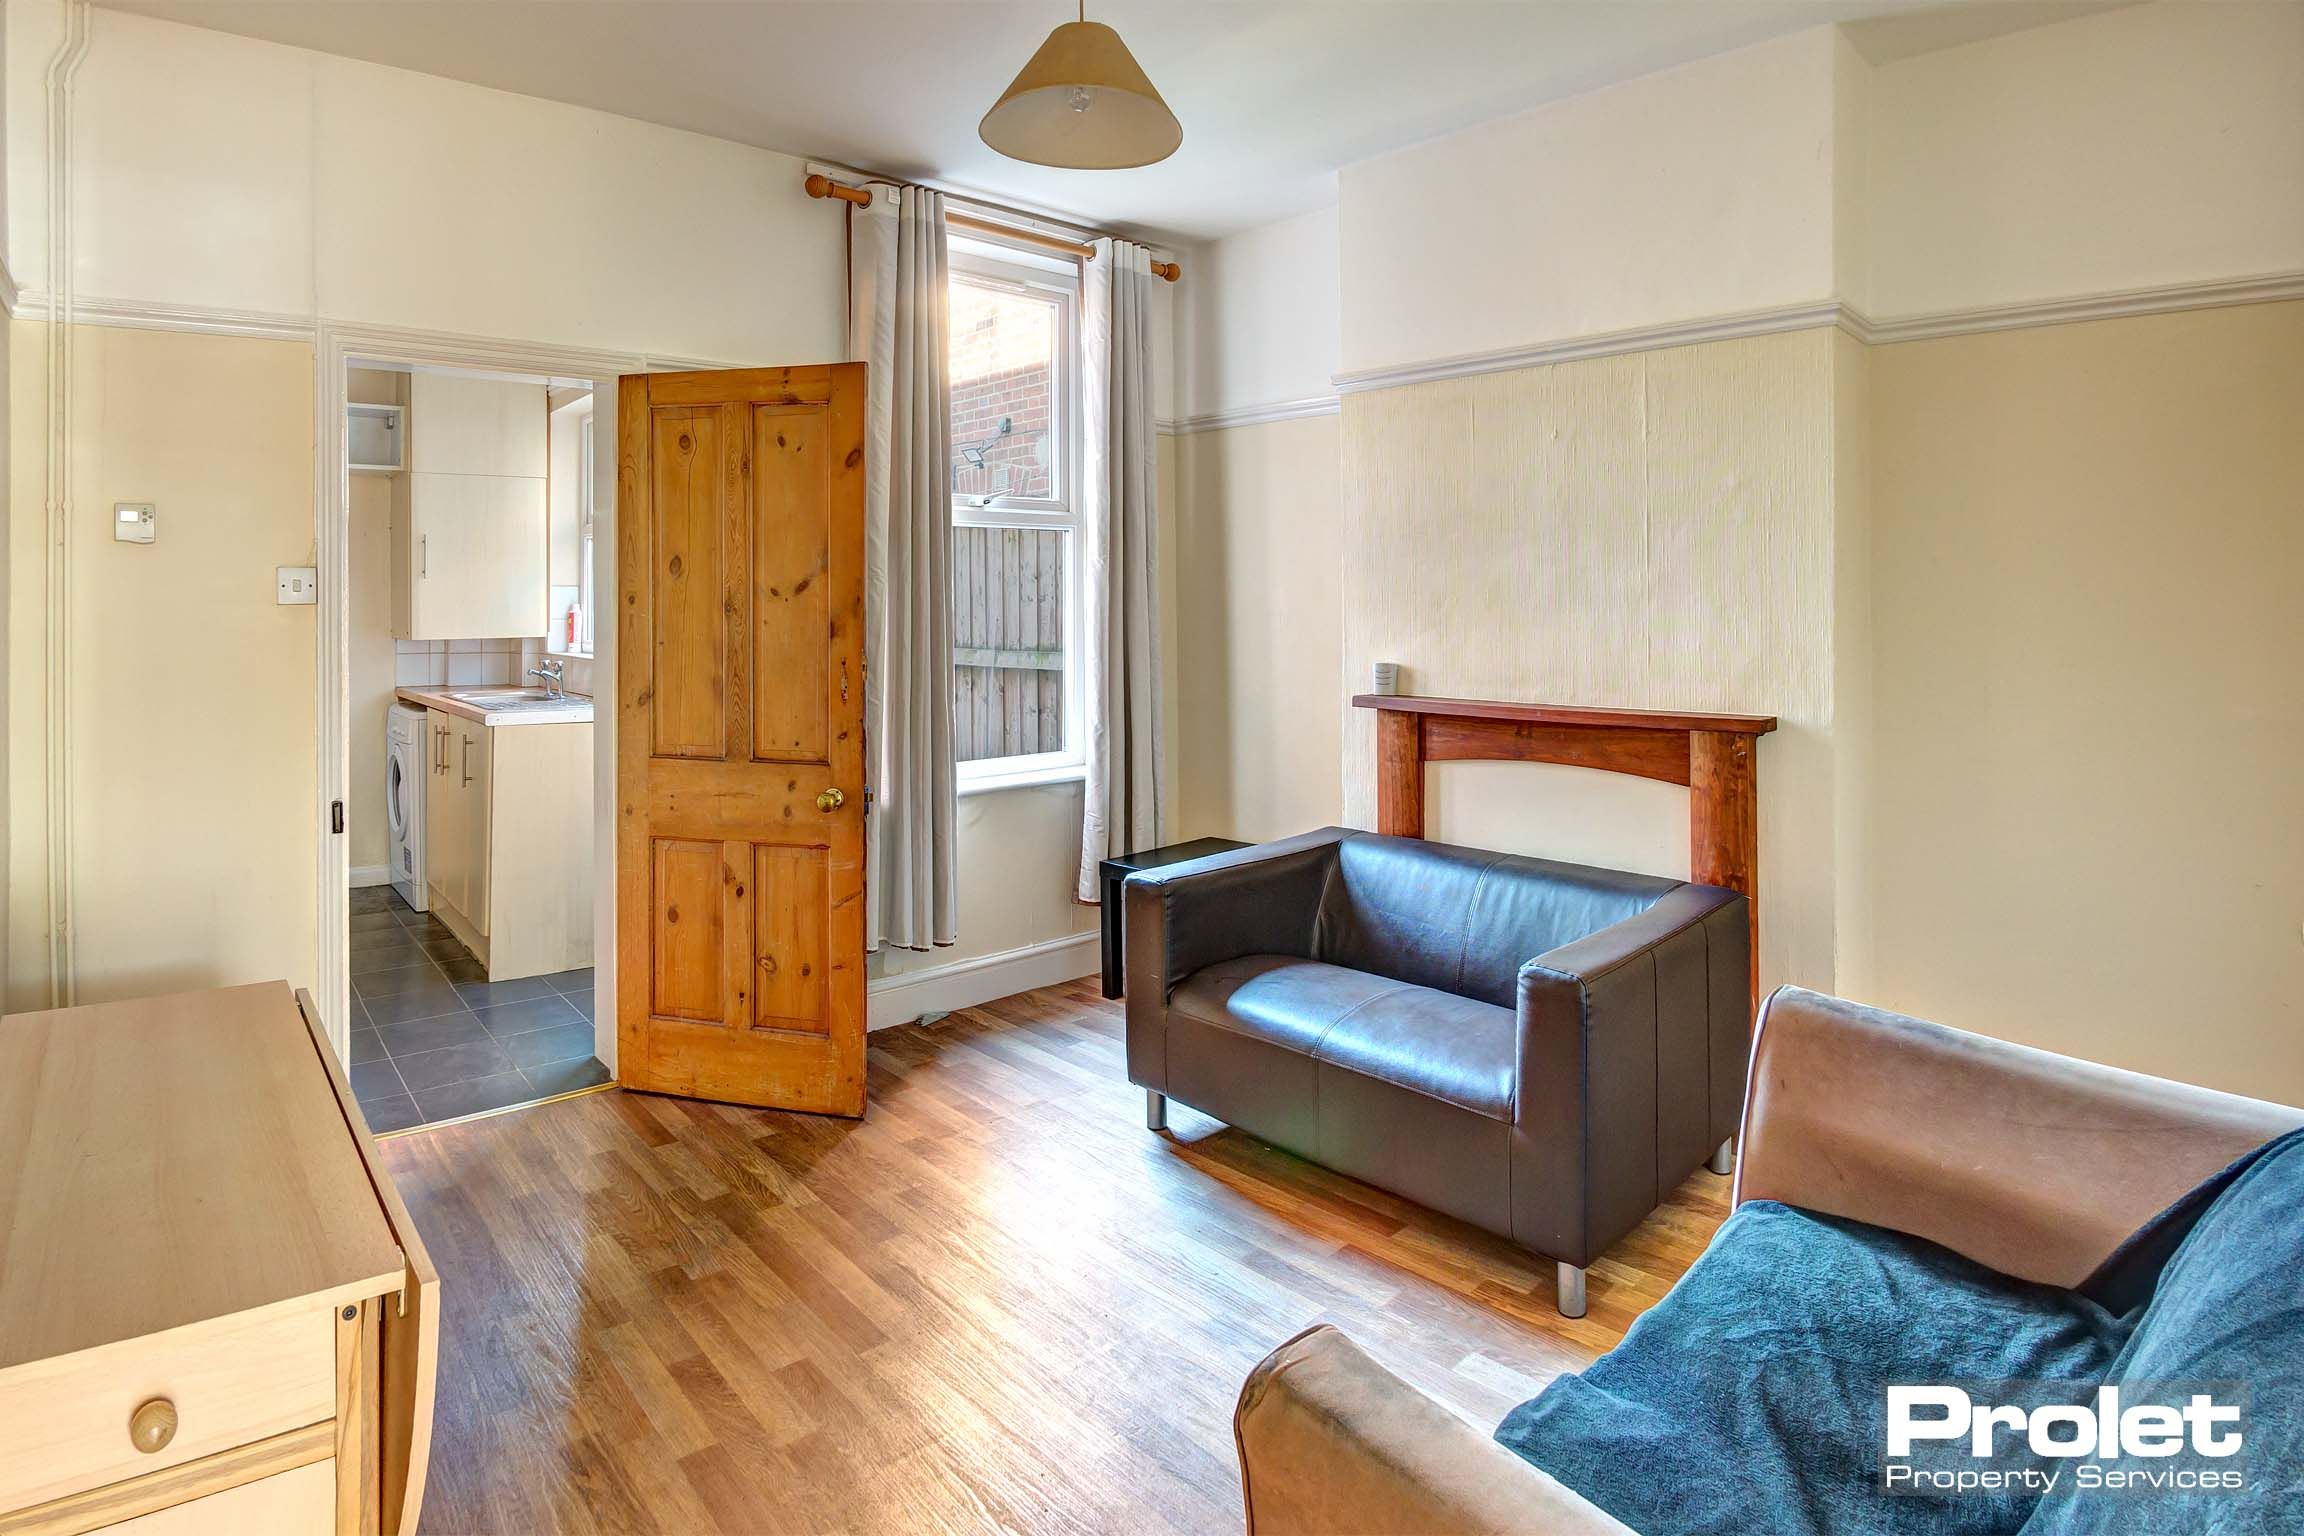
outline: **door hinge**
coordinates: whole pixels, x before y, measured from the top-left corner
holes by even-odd
[[[332,801],[331,812],[331,831],[336,834],[343,834],[345,827],[344,802],[340,800]]]

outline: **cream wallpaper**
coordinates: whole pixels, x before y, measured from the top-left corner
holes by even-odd
[[[1337,417],[1329,416],[1193,434],[1179,438],[1175,587],[1179,612],[1170,653],[1178,675],[1179,833],[1265,840],[1335,823],[1341,814],[1341,728],[1345,704],[1336,664],[1341,627]]]
[[[1872,355],[1875,466],[1875,765],[1869,809],[1876,936],[1869,999],[2010,1039],[2223,1088],[2304,1105],[2304,717],[2304,600],[2304,302],[2021,330],[1877,348]]]
[[[1832,331],[1821,329],[1570,363],[1347,396],[1341,420],[1344,691],[1363,691],[1374,660],[1401,662],[1408,691],[1466,697],[1776,714],[1782,725],[1761,746],[1762,982],[1833,983],[1835,555],[1843,510],[1833,465],[1843,357]],[[1646,866],[1686,875],[1685,794],[1563,769],[1451,775],[1440,836],[1519,851]],[[1346,819],[1373,825],[1373,725],[1366,711],[1351,711],[1342,731]]]
[[[80,1000],[87,1002],[278,978],[310,986],[315,969],[316,773],[315,607],[277,605],[273,567],[312,563],[314,350],[302,343],[90,326],[78,328],[75,368],[71,710],[72,845]],[[48,1006],[47,684],[44,525],[45,325],[12,322],[12,489],[9,687],[9,1008]],[[114,501],[155,502],[158,536],[150,546],[114,542],[109,529]]]

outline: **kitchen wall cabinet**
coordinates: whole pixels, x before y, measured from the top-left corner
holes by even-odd
[[[411,376],[404,430],[407,469],[394,477],[392,569],[393,634],[404,639],[540,638],[548,628],[549,553],[546,394],[541,386],[418,372]]]
[[[418,372],[410,375],[408,465],[413,472],[543,478],[547,471],[547,392],[543,386],[448,373]]]
[[[593,728],[589,723],[487,725],[435,707],[427,712],[433,754],[427,790],[426,869],[433,911],[485,965],[491,982],[578,968],[592,964]]]

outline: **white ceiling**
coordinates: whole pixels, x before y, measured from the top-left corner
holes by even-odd
[[[1060,0],[229,0],[103,0],[116,8],[568,102],[777,150],[924,180],[1140,232],[1207,238],[1330,203],[1339,167],[1486,119],[1705,55],[1827,22],[1886,16],[1879,48],[1904,54],[2091,8],[2052,0],[1397,0],[1278,4],[1255,0],[1100,0],[1089,13],[1118,27],[1186,127],[1183,149],[1162,165],[1123,172],[1056,171],[1007,161],[978,142],[975,123],[1050,28],[1073,14]]]

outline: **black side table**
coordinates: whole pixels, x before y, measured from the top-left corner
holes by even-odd
[[[1155,869],[1250,845],[1234,840],[1210,837],[1105,859],[1100,864],[1102,967],[1102,995],[1109,1000],[1121,997],[1124,991],[1124,946],[1122,887],[1129,874]]]

